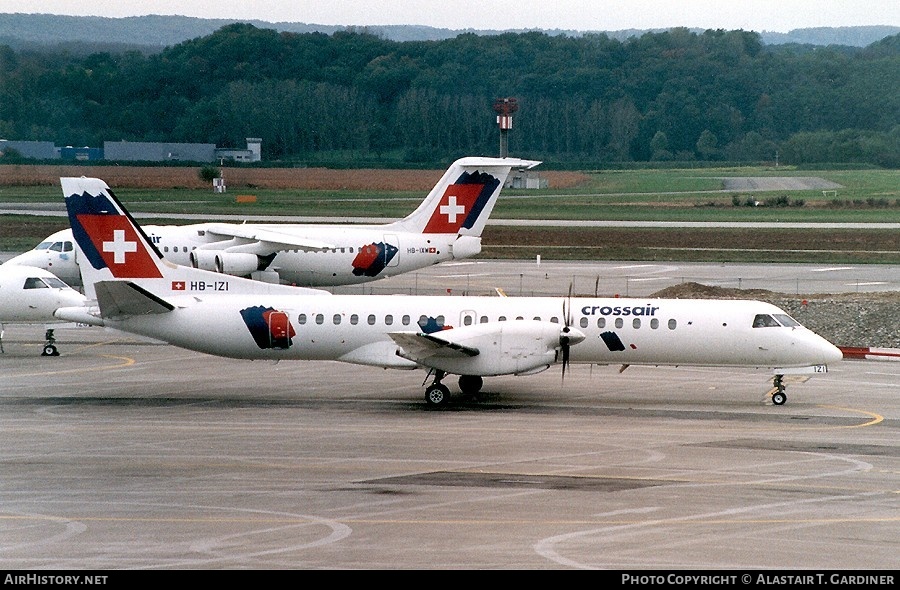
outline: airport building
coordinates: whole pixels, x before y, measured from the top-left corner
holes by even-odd
[[[53,142],[45,141],[9,141],[5,139],[0,139],[0,156],[9,149],[13,150],[24,158],[37,159],[57,159],[60,157],[59,152]]]
[[[43,141],[10,141],[0,138],[0,156],[6,149],[12,149],[24,158],[42,160],[91,161],[153,162],[175,162],[222,163],[226,161],[243,162],[259,162],[261,158],[261,138],[247,138],[247,145],[246,149],[234,148],[217,148],[215,144],[207,143],[143,142],[121,141],[105,141],[102,148],[64,146],[56,147],[53,142]]]

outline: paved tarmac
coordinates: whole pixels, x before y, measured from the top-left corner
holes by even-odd
[[[15,570],[241,569],[508,570],[523,569],[704,570],[897,570],[900,565],[900,362],[843,361],[822,375],[787,380],[787,404],[774,407],[767,395],[772,377],[761,371],[636,367],[574,366],[563,381],[556,368],[534,376],[489,378],[478,400],[457,397],[448,409],[429,410],[423,398],[423,371],[390,371],[337,363],[237,361],[211,357],[97,328],[58,329],[61,357],[40,357],[44,326],[7,326],[0,370],[0,567]],[[624,276],[633,295],[659,289],[682,274],[713,274],[717,265],[639,271],[598,265],[609,293]],[[844,282],[866,269],[830,274],[818,267],[765,265],[774,280],[827,275]],[[486,265],[483,283],[514,291],[523,266]],[[428,291],[444,287],[446,267],[405,280]],[[574,269],[566,263],[549,277],[527,274],[522,289],[546,279],[559,284]],[[740,277],[767,277],[763,268],[738,268]],[[881,273],[896,290],[896,268]],[[720,280],[734,280],[728,265]]]

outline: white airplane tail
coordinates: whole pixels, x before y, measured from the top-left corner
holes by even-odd
[[[538,165],[539,161],[509,158],[465,157],[453,163],[418,208],[405,218],[388,226],[397,230],[430,234],[457,234],[463,236],[480,237],[489,216],[512,168],[528,169]]]
[[[103,180],[84,177],[65,177],[60,179],[74,238],[84,256],[80,265],[86,296],[97,299],[97,285],[105,282],[107,291],[114,282],[126,282],[156,297],[219,292],[257,294],[276,292],[298,294],[329,294],[325,291],[265,283],[174,264],[166,260],[115,196]],[[139,307],[133,313],[154,313],[150,308],[160,310],[147,301],[140,304],[150,306],[143,311]]]

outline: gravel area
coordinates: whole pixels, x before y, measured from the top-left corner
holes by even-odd
[[[805,326],[838,346],[853,346],[879,348],[900,348],[900,292],[829,294],[799,295],[779,293],[765,290],[744,290],[710,287],[696,283],[685,283],[654,293],[655,297],[756,299],[769,302],[780,307]]]

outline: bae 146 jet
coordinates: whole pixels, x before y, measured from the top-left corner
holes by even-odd
[[[320,290],[265,283],[174,264],[166,260],[101,179],[81,177],[60,179],[74,236],[85,257],[81,266],[88,295],[96,300],[90,307],[61,308],[55,312],[59,319],[102,325],[164,341],[182,348],[234,359],[337,361],[384,368],[427,370],[426,403],[439,406],[450,400],[450,390],[442,381],[448,375],[458,375],[461,392],[474,395],[481,389],[484,377],[503,375],[530,375],[560,364],[564,375],[569,363],[633,365],[700,366],[768,369],[774,373],[773,403],[780,406],[786,399],[782,377],[786,373],[826,373],[828,364],[842,359],[841,351],[773,305],[759,301],[569,297],[525,297],[336,295]]]
[[[466,157],[453,163],[415,211],[403,219],[383,225],[327,224],[257,224],[205,223],[180,226],[146,226],[144,230],[152,244],[169,260],[177,264],[266,281],[302,286],[334,286],[360,284],[424,268],[445,261],[467,258],[480,253],[482,232],[511,170],[532,168],[540,162],[511,158]],[[80,254],[74,246],[71,229],[65,229],[51,235],[31,250],[13,258],[9,262],[48,269],[71,286],[81,287]]]

